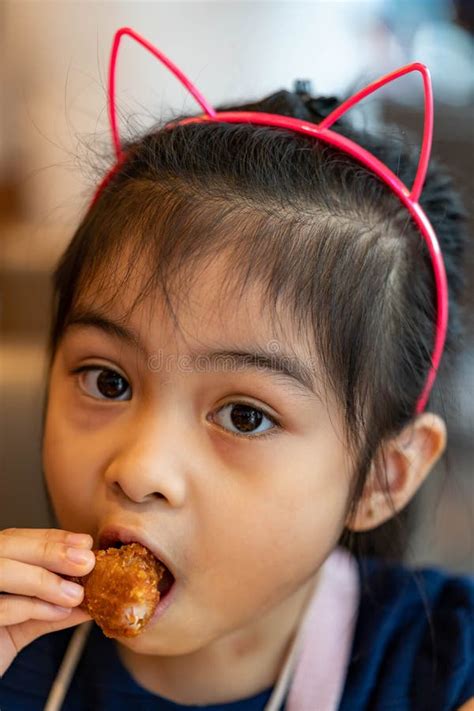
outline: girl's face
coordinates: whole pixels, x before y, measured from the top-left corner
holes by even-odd
[[[60,528],[96,535],[105,525],[118,524],[145,532],[165,551],[176,572],[176,596],[165,614],[134,639],[122,639],[125,645],[140,653],[173,655],[189,653],[241,630],[254,628],[310,582],[338,540],[345,522],[350,467],[334,402],[325,401],[297,378],[297,359],[310,371],[320,392],[313,360],[289,325],[282,324],[283,336],[273,333],[255,291],[244,302],[224,306],[216,297],[220,271],[217,261],[207,268],[178,313],[180,332],[157,302],[145,301],[136,308],[125,325],[140,338],[140,348],[109,328],[79,322],[69,327],[57,350],[51,373],[43,443],[43,469]],[[81,315],[91,311],[117,323],[137,293],[128,281],[126,293],[105,310],[98,298],[81,297]],[[212,356],[216,351],[251,352],[267,350],[269,360],[255,361]],[[294,372],[292,376],[277,369],[281,367]]]

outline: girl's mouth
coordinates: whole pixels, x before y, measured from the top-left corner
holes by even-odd
[[[160,599],[156,608],[148,624],[151,625],[159,619],[164,613],[167,608],[170,607],[176,596],[178,587],[177,583],[173,577],[171,584],[166,583],[167,586],[162,594],[160,594]],[[160,584],[159,587],[160,590]]]
[[[164,568],[164,572],[159,581],[158,586],[158,590],[160,593],[160,601],[168,594],[172,587],[175,582],[175,578],[165,565],[160,561]]]
[[[171,572],[163,562],[155,556],[156,561],[160,565],[156,567],[162,567],[164,571],[159,580],[157,588],[160,595],[160,602],[168,594],[176,580]],[[125,543],[119,540],[105,546],[108,548],[114,548],[119,549],[128,544]]]

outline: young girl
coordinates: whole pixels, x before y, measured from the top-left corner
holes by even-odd
[[[10,529],[0,532],[0,687],[1,711],[132,709],[235,711],[446,711],[469,707],[474,688],[472,615],[474,584],[471,578],[434,568],[411,569],[403,564],[403,514],[446,447],[445,421],[428,407],[414,414],[430,368],[436,317],[436,291],[428,248],[406,207],[380,177],[338,147],[284,128],[240,122],[203,121],[158,127],[124,145],[122,158],[100,189],[57,267],[42,451],[45,480],[58,528],[48,530]],[[143,542],[175,577],[149,625],[137,637],[109,639],[80,607],[84,589],[66,578],[87,575],[96,563],[92,550],[106,540]],[[462,264],[466,240],[462,207],[444,172],[430,167],[420,200],[440,243],[448,280],[449,318],[441,371],[448,369],[460,339],[459,301],[463,285]],[[417,155],[403,140],[353,131],[342,117],[333,130],[359,143],[411,186],[417,170]],[[297,118],[316,124],[325,119],[338,102],[281,90],[259,102],[233,108]]]

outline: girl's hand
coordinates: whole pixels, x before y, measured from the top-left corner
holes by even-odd
[[[87,534],[74,534],[67,531],[55,529],[10,529],[0,530],[0,677],[4,674],[20,650],[42,635],[81,623],[92,618],[77,606],[83,601],[84,587],[63,579],[60,575],[83,576],[90,572],[95,564],[95,557],[91,550],[93,543],[92,537]],[[81,556],[85,557],[84,563],[73,559]],[[77,596],[68,594],[76,590]]]
[[[472,698],[470,699],[464,703],[461,707],[459,707],[458,711],[474,711],[474,697],[470,697]]]

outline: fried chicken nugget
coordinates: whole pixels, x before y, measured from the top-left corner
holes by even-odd
[[[84,597],[81,607],[87,611],[100,627],[107,637],[135,637],[141,632],[152,616],[160,599],[159,582],[165,573],[166,569],[147,548],[138,543],[131,543],[118,548],[108,548],[104,550],[94,550],[96,561],[94,569],[87,576],[70,578],[84,586]]]

